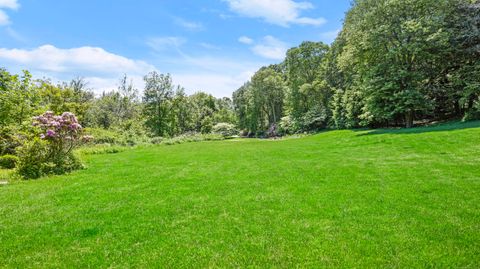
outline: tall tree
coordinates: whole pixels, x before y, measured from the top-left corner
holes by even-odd
[[[431,89],[431,74],[438,72],[440,66],[438,62],[444,57],[443,53],[448,52],[448,34],[445,30],[445,10],[448,6],[450,1],[422,0],[357,0],[346,16],[344,27],[346,45],[340,58],[344,66],[353,65],[358,76],[357,80],[365,99],[365,104],[363,108],[363,119],[370,123],[395,121],[402,117],[405,127],[411,127],[416,114],[424,114],[431,110],[432,105],[426,93]]]
[[[285,61],[285,65],[287,77],[288,91],[286,97],[286,107],[287,111],[295,121],[301,124],[303,116],[309,111],[320,109],[316,106],[323,102],[316,98],[321,98],[320,89],[317,89],[323,79],[323,68],[324,60],[329,50],[329,46],[321,42],[313,42],[305,41],[300,46],[289,49]],[[324,109],[329,107],[323,106]]]
[[[171,102],[174,92],[174,87],[172,83],[172,80],[169,74],[159,74],[154,71],[144,77],[145,87],[143,99],[144,107],[144,115],[146,119],[146,124],[153,134],[157,136],[162,136],[169,135],[168,124],[168,119],[171,106]]]

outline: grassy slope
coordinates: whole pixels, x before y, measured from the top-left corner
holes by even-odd
[[[195,143],[131,150],[112,155],[92,155],[88,157],[89,168],[71,175],[11,184],[0,188],[0,264],[9,267],[127,267],[131,266],[194,267],[235,267],[239,266],[312,267],[324,266],[355,267],[480,267],[480,122],[396,131],[332,131],[306,138],[277,141],[251,140]]]

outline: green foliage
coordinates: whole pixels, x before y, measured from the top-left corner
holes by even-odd
[[[476,120],[480,120],[480,100],[478,100],[470,110],[468,110],[463,118],[463,121],[469,121]]]
[[[269,130],[277,120],[268,119],[269,105],[265,106],[265,100],[276,100],[266,95],[275,88],[265,77],[265,70],[270,69],[277,73],[286,86],[276,104],[285,104],[278,118],[289,117],[288,132],[316,131],[329,126],[337,128],[352,128],[368,126],[400,126],[411,127],[415,120],[427,121],[456,118],[473,119],[477,117],[476,103],[480,96],[480,51],[478,45],[480,41],[480,6],[476,1],[458,0],[356,0],[346,15],[342,31],[330,47],[321,43],[305,42],[289,50],[284,62],[276,66],[261,68],[250,81],[236,91],[233,96],[239,128],[251,134]]]
[[[18,157],[14,155],[10,155],[9,154],[1,156],[0,157],[0,168],[8,169],[12,169],[15,168],[18,161]]]
[[[383,0],[361,0],[356,2],[347,14],[342,32],[332,47],[334,51],[329,60],[328,71],[330,84],[338,90],[333,101],[334,111],[334,121],[337,127],[348,127],[346,113],[351,102],[343,100],[338,94],[342,92],[347,95],[351,92],[359,92],[361,114],[353,113],[353,120],[364,125],[397,125],[401,123],[408,127],[412,126],[414,119],[453,117],[465,112],[461,107],[459,92],[468,89],[467,85],[459,86],[453,84],[458,67],[462,68],[477,55],[462,56],[466,50],[455,40],[462,39],[459,23],[463,20],[470,20],[474,15],[460,11],[458,5],[465,5],[466,1],[402,0],[391,1]],[[464,72],[457,81],[464,81],[466,77]]]
[[[169,74],[165,75],[152,72],[144,78],[146,85],[143,100],[145,123],[153,136],[172,137],[189,132],[200,132],[205,134],[211,132],[213,125],[219,122],[228,122],[233,123],[235,120],[232,101],[228,98],[224,98],[218,99],[209,94],[202,92],[198,92],[189,96],[185,94],[183,88],[173,85]]]
[[[4,69],[0,69],[0,127],[12,124],[20,125],[31,117],[39,107],[40,97],[38,94],[38,88],[33,83],[31,74],[27,71],[23,71],[22,76],[12,75]]]
[[[93,145],[88,147],[84,147],[78,150],[78,154],[81,155],[89,155],[108,154],[114,154],[125,151],[127,147],[118,146],[114,146],[106,144],[101,144],[103,145]]]
[[[95,144],[110,144],[115,145],[113,144],[120,145],[125,144],[124,140],[121,136],[121,134],[114,131],[100,128],[85,128],[85,132],[92,135],[95,138],[93,142]]]
[[[47,174],[49,173],[48,167],[46,167],[48,153],[47,146],[47,142],[43,140],[38,139],[34,139],[33,141],[26,142],[19,150],[18,154],[19,158],[19,162],[17,166],[17,173],[26,179],[35,179]]]
[[[252,133],[263,132],[267,130],[271,126],[278,123],[283,115],[284,97],[286,88],[282,73],[278,70],[280,66],[270,66],[259,69],[252,78],[251,83],[247,83],[234,93],[233,98],[234,106],[238,116],[239,128],[247,130]]]
[[[162,137],[153,137],[150,139],[150,143],[155,145],[157,144],[161,144],[165,139]]]
[[[18,162],[16,171],[23,179],[36,179],[43,176],[55,174],[58,175],[68,173],[83,168],[83,166],[79,159],[71,152],[61,155],[52,155],[52,152],[47,141],[36,138],[31,141],[27,141],[18,149]]]
[[[309,124],[303,124],[305,113],[313,114],[320,109],[327,111],[329,109],[330,89],[323,80],[325,76],[324,73],[325,58],[329,50],[329,46],[320,42],[304,42],[298,47],[293,48],[288,51],[285,61],[288,89],[285,102],[288,113],[292,116],[293,120],[300,123],[298,128],[303,131],[316,130],[316,126]],[[318,108],[319,105],[323,108]]]
[[[301,119],[301,130],[308,131],[306,130],[313,131],[318,131],[323,129],[327,127],[328,120],[329,116],[327,111],[326,108],[316,107],[314,107],[305,113]]]
[[[15,154],[16,150],[16,148],[20,146],[25,136],[22,132],[13,126],[7,126],[5,127],[0,127],[0,155],[7,154]]]
[[[288,135],[296,133],[299,130],[298,125],[292,118],[291,116],[285,116],[284,118],[283,116],[279,123],[279,133],[282,135]]]
[[[223,135],[219,134],[210,134],[192,133],[188,133],[186,134],[182,134],[182,135],[171,138],[166,139],[161,142],[161,144],[168,145],[172,145],[185,143],[194,142],[209,141],[213,141],[224,140],[225,138]]]
[[[109,129],[95,128],[85,128],[85,132],[95,137],[92,143],[97,145],[106,144],[124,146],[131,146],[149,143],[150,140],[147,135],[141,123],[130,121],[121,125],[121,126]]]
[[[174,93],[174,87],[170,75],[159,74],[156,72],[152,72],[144,77],[145,84],[145,88],[143,100],[144,104],[144,109],[143,113],[146,118],[146,125],[155,136],[169,136],[170,134],[168,127],[168,120],[171,109],[171,103]]]

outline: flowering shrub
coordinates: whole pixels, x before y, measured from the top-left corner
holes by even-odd
[[[93,140],[93,136],[83,135],[83,129],[74,114],[69,112],[65,112],[59,116],[54,115],[50,110],[41,115],[33,118],[33,126],[38,127],[41,133],[39,137],[30,142],[25,144],[19,151],[19,161],[18,172],[25,178],[37,178],[46,174],[61,174],[75,170],[80,169],[82,165],[72,152],[73,149],[83,143],[87,143]]]
[[[214,126],[213,127],[213,133],[218,134],[220,134],[225,137],[229,137],[234,136],[239,134],[239,132],[235,127],[235,125],[228,123],[218,123]]]
[[[65,112],[60,116],[55,116],[53,112],[47,111],[42,116],[34,117],[34,121],[33,125],[38,127],[43,131],[39,138],[46,140],[51,144],[52,154],[56,155],[63,154],[67,154],[82,141],[87,141],[92,138],[82,136],[82,127],[73,113]]]

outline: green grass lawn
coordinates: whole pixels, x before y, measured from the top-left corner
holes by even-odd
[[[66,268],[105,267],[123,268],[128,267],[196,268],[207,267],[318,267],[474,268],[480,267],[480,121],[405,130],[333,131],[298,139],[272,140],[238,140],[192,143],[131,149],[116,154],[86,155],[87,169],[69,175],[22,182],[15,181],[0,188],[0,267],[62,267]]]

